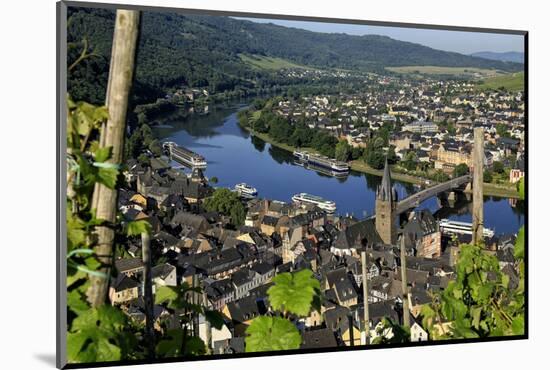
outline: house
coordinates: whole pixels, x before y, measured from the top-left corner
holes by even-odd
[[[333,288],[336,294],[337,300],[340,305],[346,307],[350,307],[356,305],[358,301],[358,295],[354,287],[348,277],[348,279],[336,282]]]
[[[206,286],[204,289],[208,299],[214,309],[220,310],[227,304],[235,300],[235,291],[234,286],[230,278],[226,278],[219,280],[209,279],[205,279]]]
[[[141,283],[133,277],[128,276],[120,272],[117,277],[112,283],[109,290],[109,299],[113,305],[124,304],[139,298]]]
[[[463,163],[468,165],[468,168],[472,166],[471,150],[471,146],[460,146],[455,143],[443,143],[439,148],[437,152],[437,158],[435,162],[435,169],[441,169],[448,173],[452,173],[452,172],[456,166]]]
[[[410,328],[410,341],[413,342],[418,342],[427,341],[429,338],[428,333],[417,321],[413,319]]]
[[[248,296],[235,301],[228,304],[223,308],[222,313],[232,321],[234,328],[234,336],[244,336],[246,329],[253,319],[266,312],[266,308],[262,306],[261,308],[259,302],[254,296]]]
[[[441,233],[438,222],[435,219],[429,210],[423,210],[419,211],[416,211],[403,228],[403,233],[405,237],[405,244],[407,248],[414,248],[416,252],[415,255],[420,257],[433,258],[439,258],[441,255]]]
[[[407,124],[402,127],[402,131],[406,131],[414,133],[418,133],[422,134],[432,132],[438,132],[439,130],[438,125],[432,122],[420,121],[414,121],[414,122]]]
[[[141,258],[126,258],[120,259],[115,260],[115,267],[118,272],[127,276],[134,276],[138,274],[143,272],[144,267],[143,262]]]
[[[282,255],[283,263],[291,262],[293,255],[291,250],[295,244],[301,240],[305,233],[303,226],[293,226],[282,233]]]
[[[516,183],[520,181],[525,175],[525,163],[523,157],[524,156],[520,156],[516,162],[516,165],[510,170],[509,181],[512,183]]]
[[[371,342],[378,337],[382,336],[390,340],[394,336],[392,329],[384,327],[384,320],[388,319],[395,323],[400,323],[400,317],[395,308],[395,301],[391,300],[389,301],[383,301],[369,304],[369,329],[370,327],[369,335]]]
[[[176,267],[168,263],[164,263],[153,267],[151,270],[151,275],[153,282],[156,286],[177,286],[177,280]]]
[[[185,229],[192,231],[196,233],[201,233],[207,231],[210,227],[209,223],[204,216],[194,214],[187,212],[179,212],[171,219],[170,224],[173,226],[179,226]]]
[[[367,247],[365,246],[381,243],[383,242],[376,230],[374,219],[370,218],[363,221],[361,221],[347,227],[339,233],[330,250],[334,254],[338,256],[358,254],[357,250]]]
[[[302,342],[301,349],[326,348],[333,348],[338,346],[334,332],[328,328],[323,328],[319,329],[309,330],[303,332],[302,337]]]
[[[204,342],[207,347],[213,347],[213,343],[230,340],[232,338],[232,334],[225,322],[220,329],[214,327],[207,323],[204,315],[199,315],[199,338]],[[211,333],[206,333],[208,329]],[[211,339],[209,344],[208,339]]]

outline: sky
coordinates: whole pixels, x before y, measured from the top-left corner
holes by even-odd
[[[440,50],[456,52],[464,54],[469,54],[482,51],[501,52],[515,51],[524,52],[523,35],[517,35],[495,34],[472,32],[450,31],[419,29],[361,25],[316,22],[250,18],[240,18],[256,22],[267,23],[273,23],[282,26],[300,28],[316,32],[337,33],[344,33],[352,35],[358,35],[373,34],[384,35],[398,40],[412,42],[420,44]]]

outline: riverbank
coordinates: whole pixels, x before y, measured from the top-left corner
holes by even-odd
[[[519,194],[515,188],[489,183],[484,183],[483,192],[485,196],[494,196],[508,198],[519,198]],[[271,138],[268,134],[264,133],[254,132],[251,128],[243,126],[239,124],[239,126],[252,134],[256,137],[276,147],[292,153],[296,148],[287,144],[277,142]],[[356,172],[365,173],[381,177],[383,176],[383,170],[378,170],[368,166],[365,162],[357,160],[349,162],[351,169]],[[417,184],[423,184],[428,180],[427,179],[400,173],[396,172],[392,172],[392,179],[406,183]],[[315,150],[310,148],[300,148],[311,152],[315,152]]]

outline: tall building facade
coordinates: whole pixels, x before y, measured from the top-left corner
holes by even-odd
[[[394,244],[396,241],[396,228],[395,211],[397,203],[397,191],[392,187],[390,169],[386,158],[386,161],[382,181],[377,191],[375,206],[376,224],[376,229],[380,237],[385,244]]]

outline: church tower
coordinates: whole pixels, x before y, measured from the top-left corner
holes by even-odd
[[[385,244],[393,244],[396,240],[396,229],[395,210],[397,202],[397,194],[391,183],[391,176],[389,166],[386,157],[384,172],[381,184],[377,190],[375,208],[376,221],[375,223],[377,232]]]

